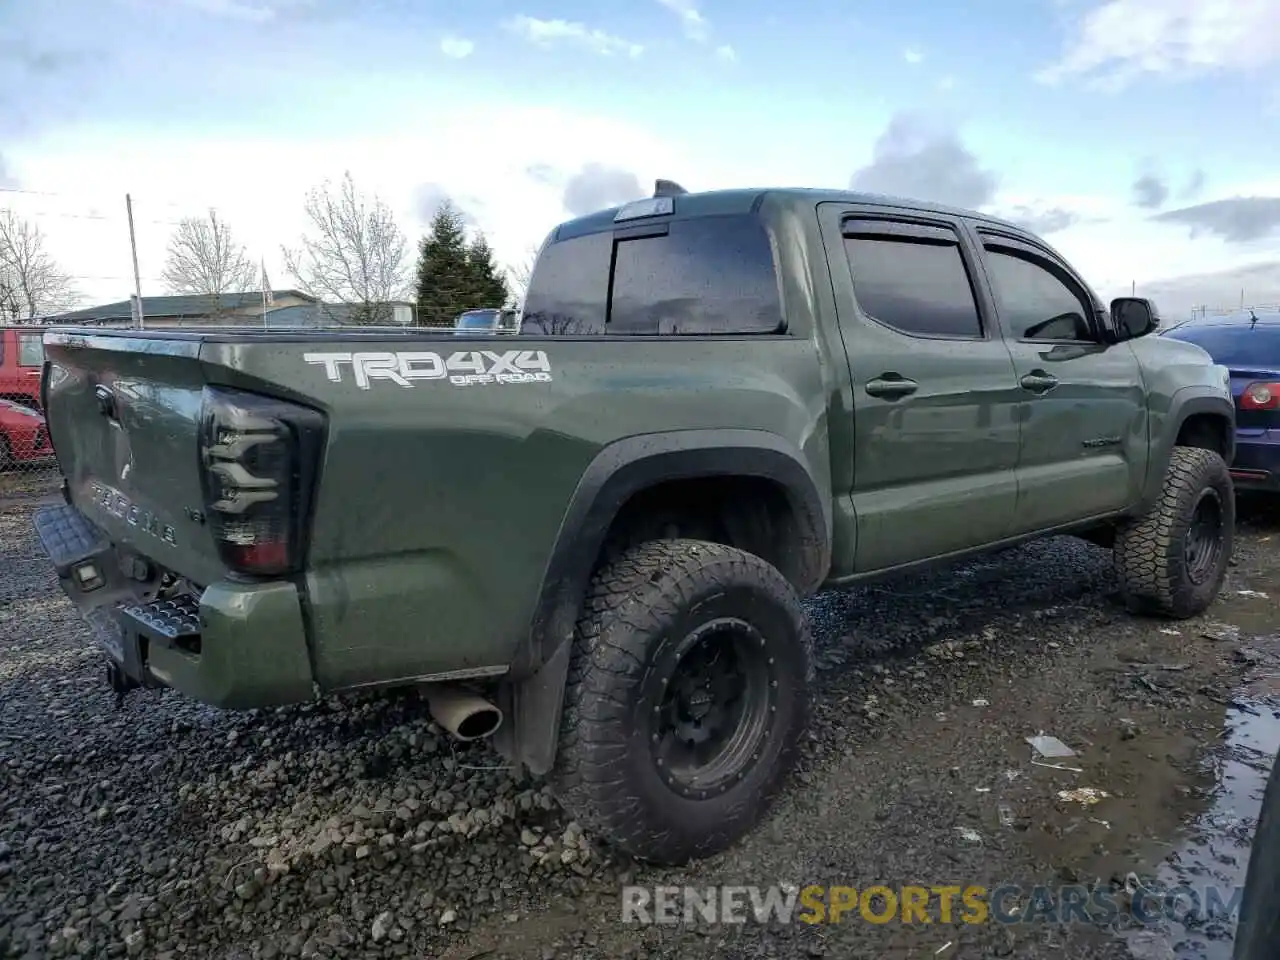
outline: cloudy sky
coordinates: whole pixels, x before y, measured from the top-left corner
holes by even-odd
[[[279,248],[298,239],[306,188],[350,170],[359,185],[389,202],[412,239],[444,195],[452,198],[512,262],[562,219],[648,193],[659,176],[691,188],[785,185],[848,187],[915,196],[993,212],[1040,229],[1108,297],[1136,285],[1172,315],[1201,303],[1280,302],[1280,4],[1274,0],[897,0],[796,0],[781,6],[756,0],[474,0],[0,0],[0,202],[37,221],[90,300],[122,299],[132,285],[123,194],[134,195],[144,293],[157,293],[168,233],[178,218],[216,207],[280,287],[288,285]]]

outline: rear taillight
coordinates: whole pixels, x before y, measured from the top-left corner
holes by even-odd
[[[1242,410],[1280,410],[1280,382],[1255,382],[1247,385],[1241,393],[1240,406]]]
[[[224,562],[235,571],[257,576],[276,576],[297,571],[302,559],[302,542],[316,466],[323,439],[324,417],[319,412],[297,404],[230,389],[209,387],[204,390],[200,448],[206,515]]]

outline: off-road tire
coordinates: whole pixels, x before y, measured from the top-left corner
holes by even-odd
[[[1220,591],[1232,551],[1235,520],[1234,487],[1226,464],[1218,453],[1202,448],[1174,447],[1160,495],[1146,516],[1119,526],[1114,544],[1114,558],[1121,597],[1130,611],[1182,619],[1200,614],[1212,603]],[[1185,544],[1198,506],[1204,498],[1216,499],[1220,510],[1220,541],[1210,569],[1201,579],[1192,578]]]
[[[731,845],[755,824],[792,768],[809,713],[809,687],[813,677],[811,636],[795,590],[776,569],[757,556],[724,545],[688,539],[656,540],[633,547],[599,569],[593,578],[576,628],[555,765],[548,780],[564,807],[586,829],[641,860],[675,865],[715,853]],[[764,690],[755,751],[710,797],[691,795],[689,785],[672,786],[672,770],[662,768],[652,750],[666,689],[689,637],[727,619],[750,625],[750,645],[761,652],[756,662]]]
[[[17,465],[16,459],[13,455],[8,439],[4,436],[0,436],[0,472],[7,472],[16,469]]]

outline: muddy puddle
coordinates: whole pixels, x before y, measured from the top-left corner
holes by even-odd
[[[1151,872],[1141,876],[1131,873],[1124,879],[1131,896],[1147,896],[1146,903],[1161,904],[1146,924],[1120,933],[1135,960],[1231,960],[1240,898],[1246,878],[1252,839],[1272,764],[1280,748],[1280,634],[1258,635],[1255,630],[1274,628],[1274,601],[1262,590],[1242,589],[1234,591],[1224,612],[1232,622],[1213,625],[1205,638],[1233,643],[1232,658],[1246,666],[1245,676],[1226,705],[1219,744],[1204,752],[1198,774],[1209,779],[1212,786],[1201,794],[1207,805],[1163,844],[1169,848]]]
[[[1238,896],[1245,882],[1251,840],[1273,758],[1280,746],[1280,702],[1242,700],[1230,707],[1225,742],[1217,767],[1218,785],[1209,810],[1192,822],[1171,854],[1158,866],[1152,884],[1157,895],[1174,896],[1173,916],[1124,935],[1133,956],[1145,960],[1192,958],[1199,960],[1231,960],[1234,930],[1238,916]]]

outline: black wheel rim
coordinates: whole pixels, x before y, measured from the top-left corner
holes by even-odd
[[[1200,585],[1213,576],[1219,564],[1223,549],[1224,531],[1224,514],[1222,500],[1214,489],[1203,491],[1193,511],[1191,521],[1184,537],[1184,551],[1187,576],[1195,585]]]
[[[695,799],[709,799],[721,794],[743,779],[760,758],[776,708],[777,685],[772,657],[766,652],[764,637],[747,622],[734,618],[721,618],[705,623],[684,638],[666,675],[660,679],[661,701],[653,712],[650,736],[651,757],[660,777],[678,794]]]

